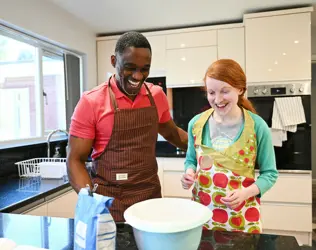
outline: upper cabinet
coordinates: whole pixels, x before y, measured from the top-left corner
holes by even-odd
[[[151,46],[152,52],[152,59],[151,64],[150,73],[149,77],[154,77],[165,76],[166,74],[166,37],[163,35],[150,36],[146,36],[146,34],[144,34],[148,40]]]
[[[171,34],[166,36],[166,49],[178,49],[196,47],[212,46],[216,46],[217,44],[217,39],[216,30],[208,30],[206,31],[187,32],[181,33]]]
[[[217,60],[217,49],[214,45],[209,47],[202,47],[182,49],[167,50],[167,71],[166,84],[168,88],[179,87],[200,86],[204,86],[203,79],[206,71],[208,67],[213,62]]]
[[[245,27],[246,33],[245,37],[246,47],[246,72],[248,81],[253,83],[260,82],[286,81],[293,80],[311,80],[311,16],[309,11],[305,13],[298,13],[257,17],[253,17],[245,18]]]
[[[206,31],[189,32],[172,34],[166,36],[166,66],[167,70],[166,79],[166,84],[168,88],[198,86],[204,86],[203,80],[206,70],[211,63],[217,60],[217,30],[208,30]]]
[[[219,29],[218,32],[218,59],[232,59],[239,63],[243,70],[245,71],[245,34],[244,27],[235,27],[237,28]]]
[[[111,64],[111,55],[113,55],[115,51],[115,47],[117,40],[99,40],[101,41],[97,41],[97,55],[98,81],[98,85],[108,80],[109,77],[114,73],[115,73],[115,69]]]
[[[244,23],[168,30],[143,33],[151,44],[152,50],[152,59],[149,77],[156,77],[165,76],[167,88],[204,86],[203,79],[208,66],[218,59],[232,59],[238,62],[246,73],[248,83],[268,83],[290,81],[310,81],[311,77],[311,12],[314,8],[308,7],[250,14],[244,14]],[[114,51],[118,36],[111,36],[97,39],[98,73],[98,84],[107,80],[115,71],[111,64],[110,58]]]

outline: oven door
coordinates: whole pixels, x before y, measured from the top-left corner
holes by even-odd
[[[301,96],[306,118],[306,123],[298,125],[296,133],[287,132],[287,141],[283,141],[282,147],[274,147],[276,158],[277,168],[280,170],[311,170],[311,98],[310,94],[305,96]],[[274,97],[270,96],[268,97],[254,97],[248,98],[253,104],[258,114],[265,120],[270,128],[272,124],[272,116],[274,101]]]

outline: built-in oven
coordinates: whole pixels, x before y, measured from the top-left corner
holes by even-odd
[[[297,131],[293,133],[291,132],[287,132],[287,140],[283,141],[281,146],[274,146],[276,158],[277,168],[280,170],[311,170],[311,82],[307,82],[303,83],[299,83],[258,85],[248,85],[247,95],[248,99],[252,102],[257,112],[266,122],[271,129],[272,124],[273,106],[274,108],[275,98],[290,97],[301,97],[303,107],[306,119],[306,123],[300,124],[297,125]]]

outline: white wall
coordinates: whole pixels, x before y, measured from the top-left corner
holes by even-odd
[[[22,29],[27,32],[40,37],[49,41],[63,46],[71,50],[75,50],[84,54],[85,54],[84,75],[84,90],[90,89],[97,85],[96,75],[97,71],[96,62],[96,36],[92,29],[84,23],[59,7],[45,0],[0,0],[0,22],[7,24],[17,26],[17,28]]]

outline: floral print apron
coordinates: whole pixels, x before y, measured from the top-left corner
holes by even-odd
[[[238,207],[232,210],[225,205],[220,201],[221,197],[225,197],[228,192],[233,190],[246,188],[255,182],[255,172],[256,152],[257,146],[256,141],[256,137],[253,120],[247,111],[243,109],[244,117],[244,128],[238,140],[224,150],[220,152],[212,148],[202,145],[202,134],[203,128],[214,110],[210,109],[203,113],[194,125],[193,132],[198,165],[197,167],[198,175],[192,191],[193,195],[193,200],[202,204],[210,208],[213,212],[213,216],[208,222],[204,224],[204,229],[212,230],[237,231],[251,233],[262,233],[260,213],[260,199],[257,197],[252,197],[245,201]]]

